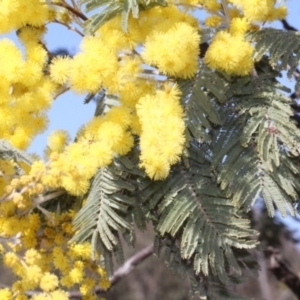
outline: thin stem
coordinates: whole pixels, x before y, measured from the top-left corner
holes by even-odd
[[[39,205],[43,203],[53,199],[65,193],[67,191],[63,190],[57,190],[50,194],[44,195],[45,196],[40,195],[33,199],[33,203],[36,205]]]
[[[230,16],[227,4],[227,1],[226,0],[222,0],[222,5],[226,20],[226,21],[229,26],[230,20]]]
[[[143,70],[142,74],[147,74],[160,76],[164,76],[166,75],[161,73],[157,70],[152,70],[147,69]]]
[[[61,3],[56,3],[50,2],[50,4],[66,8],[68,10],[71,12],[75,15],[82,19],[82,20],[87,21],[88,19],[82,12],[71,6],[65,2]]]
[[[54,101],[55,100],[61,95],[66,92],[70,90],[70,87],[67,87],[63,89],[54,97]]]
[[[75,27],[73,27],[69,25],[64,23],[57,20],[54,21],[54,22],[64,26],[70,30],[71,30],[77,33],[81,36],[84,37],[84,34],[81,32]]]

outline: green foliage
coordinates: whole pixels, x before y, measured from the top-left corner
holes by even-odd
[[[108,167],[99,169],[92,181],[91,187],[85,204],[74,219],[74,229],[78,230],[70,242],[81,242],[87,240],[91,240],[93,249],[92,255],[94,260],[96,256],[95,250],[100,249],[106,258],[105,262],[107,271],[112,275],[113,269],[112,251],[120,264],[123,260],[123,252],[120,240],[120,233],[130,245],[134,243],[133,221],[133,217],[140,228],[144,228],[145,224],[143,216],[136,198],[135,199],[132,195],[136,189],[136,183],[128,177],[133,174],[143,174],[132,162],[125,157],[117,159]]]
[[[180,244],[180,251],[182,259],[188,260],[192,263],[195,273],[207,276],[211,273],[218,277],[224,284],[228,279],[225,270],[225,261],[229,261],[234,271],[240,275],[241,271],[234,257],[232,247],[248,249],[255,247],[255,240],[248,240],[249,236],[255,237],[255,232],[250,229],[250,224],[249,220],[245,219],[218,186],[214,177],[209,170],[210,165],[206,160],[201,149],[193,145],[189,150],[189,166],[178,165],[173,171],[171,176],[161,184],[154,183],[150,182],[145,191],[147,197],[143,197],[143,203],[148,202],[150,210],[155,212],[157,219],[156,230],[162,237],[168,235],[177,239]],[[160,185],[159,189],[154,187]]]
[[[160,247],[164,248],[165,262],[173,269],[183,275],[187,273],[191,280],[192,293],[199,293],[203,299],[243,299],[228,291],[228,283],[236,283],[246,265],[251,271],[257,267],[247,250],[256,246],[255,233],[251,228],[246,214],[258,197],[263,198],[270,216],[274,216],[276,208],[285,216],[288,210],[295,215],[299,198],[300,185],[299,178],[300,132],[290,118],[293,114],[291,107],[291,99],[282,92],[290,92],[276,80],[282,70],[287,68],[289,77],[296,70],[300,57],[300,34],[293,32],[287,32],[268,28],[247,36],[256,44],[255,54],[256,64],[252,76],[234,77],[209,69],[200,61],[199,71],[193,79],[177,81],[182,93],[182,104],[185,110],[187,142],[182,161],[175,166],[166,181],[150,181],[138,167],[139,148],[135,148],[129,156],[115,159],[113,164],[106,168],[100,169],[94,179],[84,207],[78,214],[74,223],[77,233],[72,241],[91,240],[94,250],[99,249],[104,253],[108,270],[112,272],[113,253],[121,259],[122,255],[120,235],[124,236],[127,241],[134,243],[134,222],[142,229],[146,220],[151,221],[156,231],[156,253],[160,254]],[[122,13],[122,27],[126,32],[129,13],[138,18],[138,12],[153,5],[164,5],[164,2],[121,1],[110,4],[106,1],[84,0],[88,12],[98,7],[102,9],[100,13],[94,15],[86,25],[86,32],[94,33],[99,27],[118,13]],[[98,96],[97,115],[102,114],[106,107],[108,96],[100,92]]]

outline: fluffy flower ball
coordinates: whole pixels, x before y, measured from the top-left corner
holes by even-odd
[[[157,66],[159,70],[166,74],[173,76],[184,78],[190,78],[196,73],[198,65],[199,45],[200,37],[195,28],[186,23],[181,22],[174,24],[167,32],[156,31],[147,38],[142,56],[146,63],[148,64]]]
[[[253,48],[250,43],[244,41],[242,36],[238,35],[234,36],[227,32],[223,31],[217,33],[212,42],[207,52],[206,53],[204,61],[210,68],[217,69],[224,71],[230,74],[241,76],[247,75],[251,72],[254,63],[252,58]]]

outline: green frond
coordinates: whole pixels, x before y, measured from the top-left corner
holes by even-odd
[[[120,176],[113,172],[113,168],[108,167],[99,169],[92,182],[89,194],[85,204],[74,219],[74,228],[77,232],[70,242],[82,242],[91,238],[94,234],[98,234],[102,242],[109,251],[112,251],[117,243],[118,230],[131,230],[131,226],[124,218],[129,206],[133,206],[134,202],[131,198],[123,194],[122,191],[132,191],[136,188],[130,184],[124,181]]]
[[[185,108],[186,120],[186,125],[191,136],[199,141],[210,141],[209,133],[214,125],[220,125],[222,121],[219,112],[219,104],[224,103],[227,99],[225,95],[228,83],[226,81],[219,73],[213,72],[205,66],[202,65],[199,72],[193,79],[187,80],[178,80],[177,82],[182,92],[182,102]]]
[[[250,40],[256,43],[255,48],[254,58],[258,61],[266,54],[270,57],[270,62],[273,67],[279,70],[290,68],[288,74],[290,77],[298,66],[299,61],[300,57],[300,36],[299,32],[289,31],[285,31],[272,28],[265,28],[249,35]]]
[[[142,195],[147,195],[149,199],[144,198],[143,202],[156,212],[156,229],[162,237],[171,236],[175,239],[179,239],[181,258],[184,260],[192,260],[195,273],[207,276],[212,273],[219,277],[222,282],[226,282],[228,277],[224,267],[226,261],[231,260],[233,268],[236,265],[236,272],[240,272],[240,269],[233,254],[231,248],[251,248],[255,246],[255,241],[248,238],[256,233],[251,230],[249,220],[243,218],[232,204],[232,201],[220,189],[209,171],[209,166],[198,147],[191,145],[190,150],[189,168],[179,165],[174,168],[168,179],[165,180],[163,186],[158,182],[154,182],[150,185],[145,185],[145,192],[141,190]],[[148,193],[151,188],[152,193]]]
[[[197,295],[202,299],[213,299],[217,300],[222,299],[251,300],[249,298],[238,295],[229,289],[227,285],[220,281],[217,275],[211,274],[205,277],[202,273],[198,274],[195,274],[194,267],[189,260],[182,259],[181,251],[177,243],[169,237],[167,235],[163,240],[157,240],[156,242],[155,253],[163,257],[168,267],[175,272],[179,274],[179,276],[188,276],[191,284],[190,292],[190,296],[193,297]],[[258,265],[253,257],[246,251],[240,249],[236,249],[228,256],[233,256],[237,258],[236,263],[239,268],[250,267],[254,274],[258,269]],[[229,283],[239,283],[244,282],[246,278],[242,275],[235,275],[230,272],[232,274],[226,276]],[[229,274],[229,270],[232,266],[230,261],[224,261],[224,264],[216,265],[218,272],[224,272],[224,269]],[[214,260],[218,261],[222,258],[216,258],[210,255],[210,259],[213,264]]]

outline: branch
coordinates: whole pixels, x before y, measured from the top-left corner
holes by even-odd
[[[113,275],[109,278],[111,285],[115,285],[117,283],[127,275],[137,266],[150,256],[153,254],[153,245],[146,247],[138,252],[126,261],[121,267],[117,269]]]
[[[71,26],[68,24],[61,22],[57,20],[54,21],[54,22],[64,26],[70,30],[71,30],[77,33],[81,36],[84,37],[84,34],[81,32],[75,27]]]
[[[268,247],[268,254],[270,255],[269,259],[270,263],[269,270],[274,274],[277,279],[278,280],[284,283],[297,297],[297,299],[300,299],[300,280],[298,276],[290,269],[288,265],[284,260],[282,256],[278,250],[273,248],[274,247]]]
[[[89,19],[80,11],[75,8],[64,2],[60,3],[55,3],[51,2],[50,4],[63,7],[65,8],[80,18],[85,21]]]

